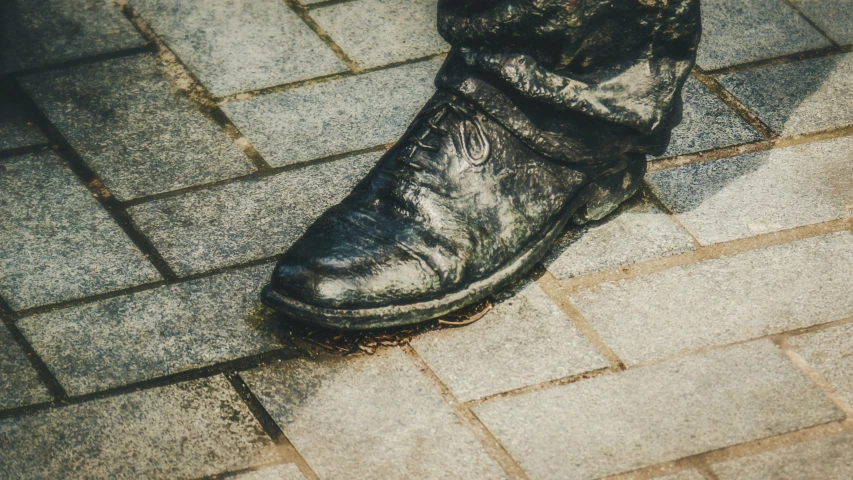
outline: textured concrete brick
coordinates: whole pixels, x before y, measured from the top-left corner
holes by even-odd
[[[480,443],[456,416],[431,383],[398,348],[380,350],[374,356],[333,357],[314,360],[297,359],[246,372],[242,376],[300,453],[322,479],[373,478],[467,478],[504,478],[503,472],[486,453]]]
[[[692,238],[664,213],[644,199],[639,198],[624,205],[612,215],[603,220],[569,230],[555,245],[544,261],[548,269],[556,278],[569,278],[689,251],[695,248]]]
[[[0,30],[0,73],[7,73],[141,46],[145,43],[129,21],[125,18],[116,4],[109,0],[4,0],[0,5],[0,16],[3,20],[3,26]]]
[[[5,445],[0,460],[0,472],[9,478],[46,479],[65,478],[192,478],[269,463],[281,457],[277,449],[228,382],[221,376],[92,401],[0,421],[0,444]]]
[[[853,152],[853,136],[837,139],[754,153],[716,161],[699,163],[651,173],[647,178],[654,192],[701,244],[705,245],[853,216],[853,164],[849,161]]]
[[[847,402],[853,405],[853,366],[853,324],[847,324],[792,338],[790,342],[795,348],[832,386]]]
[[[474,411],[532,478],[568,480],[597,478],[843,418],[843,414],[815,387],[768,341],[758,341],[686,358],[517,396],[497,399],[477,407]]]
[[[172,198],[155,201],[133,207],[129,211],[139,228],[144,232],[167,261],[178,273],[188,274],[283,253],[323,211],[339,202],[375,163],[379,154],[367,154],[324,164],[316,165],[267,177],[229,184]]]
[[[248,159],[212,120],[206,117],[187,97],[171,92],[169,82],[152,54],[144,54],[26,77],[22,83],[49,118],[87,163],[99,174],[110,191],[121,201],[250,173],[254,170]]]
[[[670,269],[630,279],[606,283],[572,294],[570,300],[626,363],[631,364],[662,358],[692,349],[734,342],[845,318],[853,314],[853,250],[853,234],[843,232],[808,239]]]
[[[35,371],[21,349],[16,343],[6,328],[0,324],[0,409],[7,409],[52,400],[49,392],[39,380]]]
[[[752,0],[748,2],[741,0],[705,0],[702,4],[702,22],[703,34],[698,53],[697,63],[704,69],[714,69],[806,50],[829,46],[828,41],[782,0]]]
[[[853,434],[844,434],[771,451],[711,466],[721,480],[765,480],[786,479],[809,480],[841,480],[853,478]]]
[[[456,397],[463,402],[506,391],[606,367],[608,363],[574,327],[570,321],[535,283],[526,283],[516,295],[507,293],[496,306],[479,321],[467,327],[431,332],[413,339],[412,346]]]
[[[345,66],[334,54],[282,0],[206,0],[202,9],[194,0],[130,0],[132,6],[164,40],[183,62],[215,96],[219,96],[307,79],[346,70]]]
[[[142,254],[66,166],[54,155],[47,153],[26,155],[0,160],[0,242],[0,293],[14,309],[23,309],[118,289],[159,279],[159,275]]]
[[[48,142],[41,131],[36,127],[18,99],[14,97],[11,92],[7,92],[4,86],[0,83],[0,150],[10,149]]]
[[[304,480],[305,478],[297,467],[293,464],[286,464],[277,466],[270,467],[246,473],[228,478],[233,478],[233,480]]]
[[[702,474],[695,470],[685,470],[674,474],[668,475],[661,477],[656,477],[652,480],[705,480],[705,478]]]
[[[357,0],[312,10],[311,15],[342,49],[362,68],[368,68],[420,57],[449,50],[449,45],[438,35],[436,21],[437,15],[436,10],[437,0],[416,0],[405,2],[394,0]]]
[[[661,157],[666,157],[686,154],[760,140],[760,136],[738,115],[721,100],[690,76],[684,86],[682,96],[684,101],[683,116],[682,122],[673,129],[670,144]]]
[[[190,282],[168,286],[31,317],[19,321],[19,326],[70,395],[78,395],[158,377],[271,350],[280,346],[273,333],[265,329],[263,312],[259,300],[260,290],[269,279],[272,265],[264,265]]]
[[[794,135],[841,127],[853,124],[853,99],[849,94],[853,86],[853,53],[820,58],[745,71],[720,77],[721,84],[734,94],[744,105],[754,112],[777,133],[784,135]]]
[[[433,79],[443,60],[438,59],[294,89],[225,104],[223,109],[271,165],[278,166],[296,163],[396,141],[419,110],[434,91]]]
[[[853,44],[853,10],[849,0],[792,0],[793,5],[794,4],[832,39],[841,44]]]

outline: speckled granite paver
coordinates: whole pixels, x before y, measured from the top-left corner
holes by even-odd
[[[853,478],[853,434],[843,434],[797,445],[778,449],[739,459],[713,465],[712,468],[720,480],[774,480],[778,479],[815,480],[841,480]]]
[[[278,465],[280,466],[269,467],[231,477],[225,477],[235,480],[305,480],[304,476],[300,471],[298,467],[293,464]]]
[[[571,294],[570,300],[624,361],[631,364],[668,357],[692,349],[735,342],[774,333],[842,319],[853,315],[853,277],[853,233],[841,232],[691,264],[629,279],[605,283]]]
[[[297,359],[246,372],[242,376],[300,453],[322,479],[376,478],[494,479],[506,477],[500,468],[442,398],[436,386],[427,380],[399,348],[380,350],[373,356],[332,357],[313,360]]]
[[[476,408],[476,413],[532,478],[563,480],[592,479],[739,443],[844,418],[843,414],[768,340],[745,344],[613,375],[604,375],[589,380],[490,402]]]
[[[51,396],[46,388],[39,380],[36,372],[20,347],[14,340],[6,328],[0,323],[0,409],[13,408],[51,400]]]
[[[823,376],[836,391],[840,395],[851,405],[853,405],[853,322],[848,324],[832,327],[828,329],[791,338],[789,342],[801,356]]]
[[[652,480],[707,480],[702,474],[695,470],[687,470],[673,474],[660,477],[656,477]]]
[[[397,0],[356,0],[311,10],[310,15],[352,59],[362,68],[368,68],[425,56],[432,54],[448,51],[450,47],[439,35],[436,29],[437,0],[412,0],[404,2]]]
[[[651,173],[647,178],[654,192],[701,244],[706,245],[853,216],[853,162],[849,161],[853,153],[853,137],[842,137],[837,139],[777,149],[709,162],[699,163]]]
[[[159,274],[85,187],[54,154],[46,153],[18,156],[0,160],[0,242],[0,295],[16,310],[102,293],[160,279]]]
[[[375,163],[380,154],[366,154],[292,171],[285,171],[272,176],[235,183],[135,206],[129,212],[142,232],[146,234],[173,269],[181,274],[191,274],[283,253],[321,213],[341,200]]]
[[[13,72],[142,46],[145,42],[114,2],[107,0],[4,0],[0,5],[0,18],[4,19],[0,33],[0,73]]]
[[[843,45],[853,44],[853,9],[849,0],[790,0],[795,5],[832,39]]]
[[[389,143],[395,142],[434,91],[433,79],[443,60],[435,59],[334,81],[307,86],[224,104],[223,109],[269,163],[274,166],[286,165]]]
[[[570,321],[536,284],[529,282],[516,293],[503,295],[501,301],[481,319],[467,328],[457,328],[431,332],[413,339],[412,346],[456,397],[463,402],[539,383],[566,377],[609,366],[608,362],[576,329]]]
[[[212,120],[206,116],[185,95],[177,94],[153,55],[143,54],[26,77],[22,83],[42,109],[76,151],[102,178],[107,188],[121,201],[247,174],[255,170],[248,159]]]
[[[573,227],[559,240],[555,243],[545,261],[547,268],[555,277],[564,279],[619,267],[694,250],[694,242],[690,235],[658,208],[641,197],[628,202],[602,221],[590,223],[581,227]]]
[[[41,131],[33,124],[31,116],[25,109],[18,98],[0,82],[0,151],[15,148],[45,143],[48,141]]]
[[[345,66],[335,55],[282,0],[205,0],[202,9],[197,1],[189,0],[129,0],[135,10],[180,58],[214,96],[219,96],[292,82],[347,70]]]
[[[788,136],[853,125],[853,98],[849,93],[853,88],[853,53],[849,53],[745,71],[719,77],[721,84],[730,91],[746,106],[753,111],[777,133]]]
[[[782,0],[703,0],[701,6],[703,35],[698,51],[697,64],[704,69],[714,69],[822,47],[827,47],[831,45],[824,37]]]
[[[193,478],[272,462],[282,456],[224,377],[218,376],[169,386],[141,391],[17,417],[0,420],[0,445],[4,446],[0,459],[0,471],[8,478],[47,479],[70,478],[112,479],[117,478]]]
[[[19,321],[19,326],[35,349],[70,395],[78,395],[106,389],[268,351],[281,346],[275,336],[265,324],[266,315],[259,302],[260,290],[269,279],[272,265],[263,265],[198,280],[163,287],[27,318]]]
[[[717,148],[756,141],[761,138],[742,118],[694,78],[689,77],[684,86],[682,97],[684,101],[682,122],[673,129],[670,143],[666,150],[660,157],[667,157],[697,152]]]

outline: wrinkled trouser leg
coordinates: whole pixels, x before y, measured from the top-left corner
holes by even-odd
[[[591,163],[632,152],[660,154],[668,142],[670,129],[681,120],[681,88],[695,61],[695,55],[701,32],[698,0],[438,0],[438,30],[453,48],[436,81],[437,87],[457,93],[480,106],[537,151],[549,157],[578,164]]]

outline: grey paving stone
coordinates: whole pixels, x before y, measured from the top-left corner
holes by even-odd
[[[706,245],[853,216],[853,164],[849,161],[853,152],[853,136],[754,153],[736,157],[654,172],[646,176],[653,191],[702,245]]]
[[[265,313],[259,302],[260,289],[268,282],[272,266],[264,265],[180,284],[168,286],[22,319],[17,323],[37,352],[71,395],[80,395],[183,371],[271,350],[281,346],[272,331],[264,325]]]
[[[232,478],[235,480],[302,480],[306,478],[302,474],[297,466],[293,464],[285,464],[277,466],[265,468],[228,478]]]
[[[790,342],[806,361],[810,363],[834,388],[849,403],[853,405],[853,366],[853,324],[847,324],[792,338]]]
[[[8,91],[0,83],[0,150],[10,149],[48,142],[41,131],[33,124],[32,120],[14,94]]]
[[[19,156],[0,160],[0,238],[0,295],[16,310],[102,293],[160,279],[159,274],[68,168],[52,153]]]
[[[376,162],[380,154],[366,154],[336,161],[280,173],[273,176],[238,182],[139,205],[128,210],[136,223],[175,271],[181,274],[195,273],[283,253],[321,213],[340,201]]]
[[[782,0],[705,0],[702,4],[702,38],[698,52],[697,63],[704,69],[715,69],[733,65],[817,48],[831,46],[828,41]]]
[[[673,129],[670,144],[661,157],[667,157],[691,153],[760,140],[760,136],[738,115],[694,78],[689,77],[684,87],[682,96],[684,100],[683,117],[682,122]]]
[[[718,350],[712,352],[517,396],[497,399],[475,408],[475,412],[532,478],[568,480],[592,479],[827,422],[845,417],[770,341],[759,341]]]
[[[32,367],[24,353],[16,343],[4,326],[0,331],[0,409],[13,408],[51,400],[51,396],[46,388],[39,380],[36,372]]]
[[[443,60],[437,59],[324,83],[317,84],[225,104],[223,109],[269,163],[274,166],[287,165],[396,141],[426,101],[434,92],[433,79]]]
[[[849,44],[853,43],[853,9],[849,0],[792,0],[793,5],[794,4],[832,39],[841,44]]]
[[[674,268],[630,279],[606,283],[571,294],[570,300],[624,361],[631,364],[663,358],[693,349],[734,342],[845,318],[853,314],[853,246],[853,233],[841,232]]]
[[[808,480],[843,480],[853,478],[853,434],[843,434],[838,436],[820,439],[815,441],[779,449],[735,460],[713,465],[712,468],[721,480],[766,480],[785,479]]]
[[[437,0],[416,0],[405,2],[394,0],[357,0],[315,9],[309,13],[341,48],[363,69],[449,51],[449,46],[440,36],[437,31],[436,18]]]
[[[652,480],[705,480],[705,478],[702,474],[695,470],[685,470],[680,472],[673,474],[660,477],[656,477]]]
[[[745,71],[719,77],[720,83],[731,92],[748,108],[754,112],[777,133],[784,135],[794,135],[841,127],[853,124],[853,99],[849,94],[853,86],[853,53],[849,53]]]
[[[212,120],[208,118],[185,96],[173,93],[167,78],[153,55],[144,54],[25,77],[22,83],[42,110],[89,165],[101,176],[105,184],[118,199],[125,200],[247,174],[255,170],[249,160]]]
[[[202,9],[194,0],[129,0],[134,8],[208,89],[215,97],[317,77],[346,70],[345,66],[335,55],[282,0],[206,0]]]
[[[199,380],[97,400],[0,421],[0,444],[5,446],[0,458],[0,471],[9,478],[46,479],[65,478],[192,478],[281,461],[279,449],[267,436],[238,395],[222,376]]]
[[[0,30],[0,73],[7,73],[142,46],[144,41],[113,1],[107,0],[4,0],[0,5],[0,16],[3,20],[3,26]]]
[[[486,396],[606,367],[608,363],[576,329],[571,322],[534,282],[524,284],[517,293],[504,295],[500,302],[479,321],[467,327],[434,331],[415,338],[411,343],[414,348],[458,400],[465,402]]]
[[[636,198],[603,220],[569,230],[552,248],[545,261],[548,270],[557,278],[568,278],[695,250],[692,238],[663,212],[643,198]]]
[[[245,372],[241,375],[296,448],[321,479],[369,478],[468,479],[506,478],[497,464],[490,458],[472,432],[465,427],[442,398],[437,389],[398,348],[381,349],[373,356],[331,357],[314,360],[297,359]]]

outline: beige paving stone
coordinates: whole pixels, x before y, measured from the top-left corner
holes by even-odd
[[[305,478],[296,465],[292,464],[286,464],[264,468],[254,471],[226,478],[231,478],[234,480],[304,480]]]
[[[412,340],[412,346],[460,402],[469,401],[482,397],[606,367],[608,363],[576,329],[571,322],[535,283],[527,283],[515,294],[507,292],[493,310],[471,326],[430,332]]]
[[[695,470],[685,470],[680,472],[660,477],[656,477],[652,480],[705,480],[705,478],[702,474]]]
[[[673,268],[633,278],[605,283],[571,294],[569,299],[624,362],[632,364],[664,358],[693,349],[735,342],[841,319],[853,315],[853,241],[853,233],[840,232]]]
[[[853,136],[759,152],[715,161],[698,163],[650,173],[647,177],[653,191],[702,245],[707,245],[853,216],[853,162],[849,161],[853,153]]]
[[[399,348],[380,349],[372,356],[331,357],[314,360],[296,359],[245,372],[241,376],[280,426],[287,437],[321,479],[373,478],[382,479],[414,478],[423,479],[481,479],[504,478],[504,473],[485,451],[475,436],[454,413],[440,395],[437,389]]]
[[[12,418],[0,420],[0,471],[4,478],[39,479],[81,478],[102,479],[131,478],[192,478],[282,461],[279,449],[266,434],[225,378],[218,376],[210,378],[116,396]]]
[[[789,339],[790,343],[810,365],[814,367],[849,404],[853,406],[853,323],[848,323],[816,332],[794,337]]]
[[[739,459],[712,465],[713,470],[721,480],[780,480],[784,479],[799,480],[848,480],[853,478],[853,434],[845,434],[782,448]]]
[[[569,480],[591,479],[627,471],[716,449],[844,418],[843,414],[769,341],[762,340],[611,375],[604,376],[512,397],[500,398],[477,407],[474,412],[496,436],[531,478]]]

